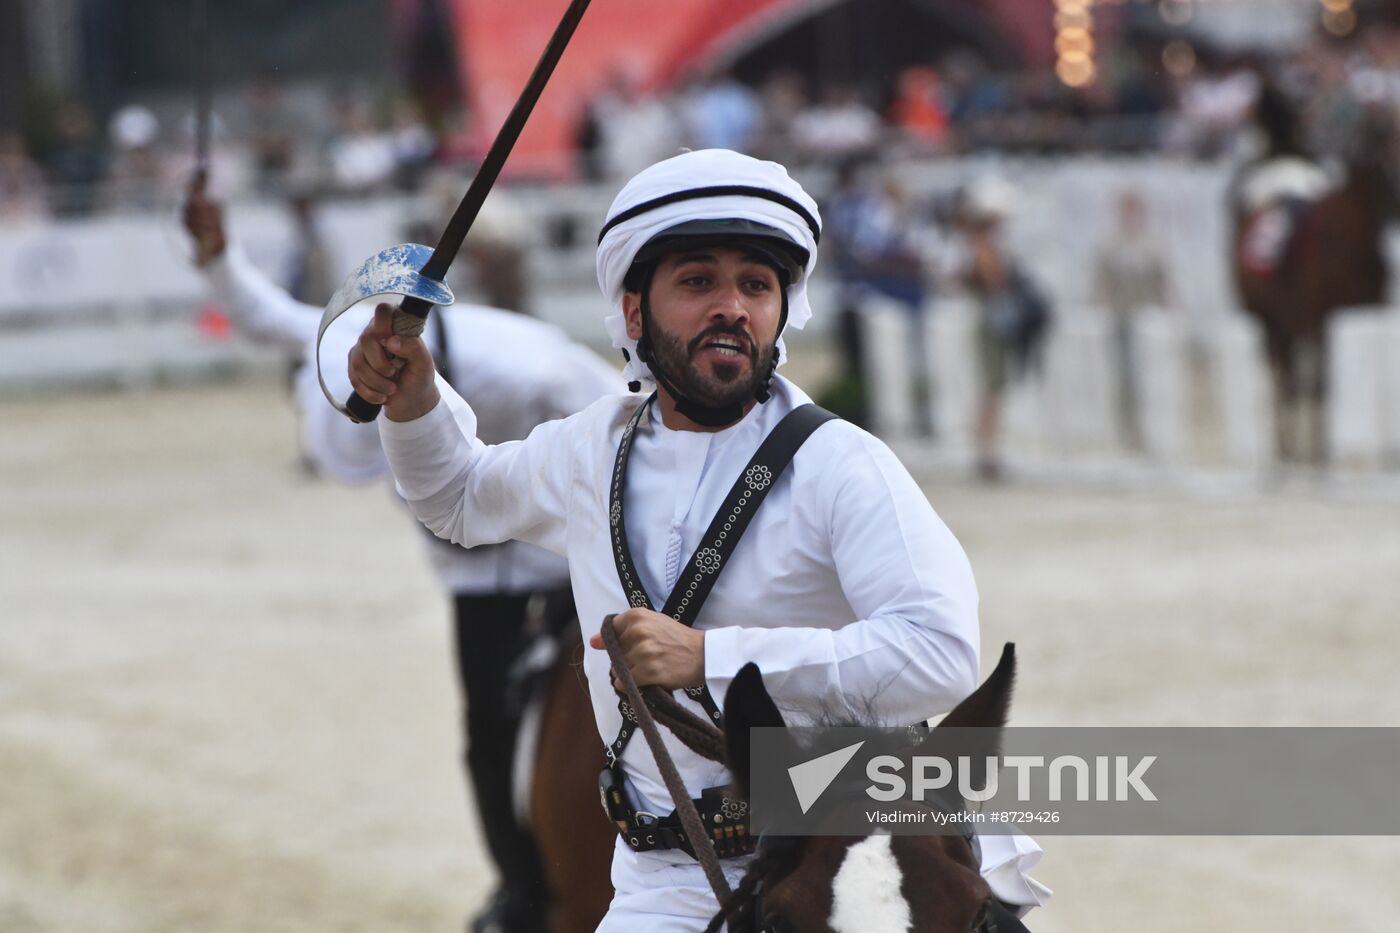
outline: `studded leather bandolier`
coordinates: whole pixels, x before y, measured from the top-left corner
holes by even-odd
[[[756,511],[796,453],[813,431],[836,416],[808,403],[793,410],[769,434],[733,486],[680,575],[661,612],[690,627]],[[635,713],[624,699],[618,703],[622,721],[617,737],[604,748],[607,764],[599,779],[604,808],[634,852],[675,847],[695,855],[674,812],[666,817],[637,810],[626,793],[621,757],[638,726]],[[627,543],[623,505],[627,466],[637,426],[655,400],[655,393],[639,406],[622,433],[611,482],[609,519],[612,548],[619,579],[631,608],[654,608],[641,583]],[[747,802],[728,795],[726,787],[704,789],[696,805],[721,857],[732,857],[753,852],[754,842],[748,831]],[[701,705],[710,721],[722,728],[722,714],[706,685],[685,689],[686,694]]]

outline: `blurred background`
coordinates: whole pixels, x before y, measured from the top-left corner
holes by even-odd
[[[1024,668],[1014,717],[1023,725],[1393,725],[1400,700],[1390,661],[1400,647],[1400,299],[1396,296],[1400,3],[1345,0],[594,0],[450,277],[459,298],[535,314],[611,359],[593,268],[595,236],[611,198],[630,174],[683,148],[730,147],[782,162],[821,201],[826,227],[810,328],[791,337],[790,376],[822,403],[888,439],[968,550],[983,593],[984,645],[1016,640]],[[197,158],[198,99],[208,89],[210,190],[251,263],[302,301],[319,306],[362,259],[403,240],[434,243],[565,6],[561,0],[242,0],[199,5],[163,0],[8,0],[0,5],[0,584],[0,930],[456,930],[493,886],[457,770],[460,740],[444,602],[392,497],[321,481],[303,465],[286,375],[301,357],[249,334],[195,268],[179,215]],[[1323,929],[1350,903],[1352,930],[1392,930],[1400,898],[1387,876],[1400,855],[1395,839],[1046,839],[1041,876],[1060,893],[1029,921],[1035,930]]]

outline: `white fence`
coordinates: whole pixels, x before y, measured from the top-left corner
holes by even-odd
[[[1327,429],[1329,452],[1336,463],[1357,467],[1400,466],[1400,311],[1387,312],[1382,309],[1355,309],[1333,318],[1327,365],[1329,399]]]
[[[1043,372],[1010,392],[1005,426],[1011,448],[1069,457],[1090,453],[1111,455],[1122,447],[1117,412],[1118,361],[1108,323],[1090,310],[1093,251],[1112,234],[1118,196],[1131,189],[1146,202],[1151,225],[1166,254],[1174,311],[1141,315],[1135,333],[1139,418],[1145,452],[1160,463],[1186,463],[1209,458],[1255,469],[1273,458],[1272,409],[1257,329],[1237,314],[1227,271],[1226,168],[1156,159],[924,160],[889,167],[915,199],[949,191],[981,172],[994,171],[1013,181],[1019,193],[1007,240],[1052,298],[1058,316]],[[206,296],[173,209],[168,214],[0,226],[0,389],[95,381],[138,385],[182,369],[198,372],[250,358],[246,345],[212,340],[194,325]],[[869,344],[878,426],[891,435],[918,434],[920,411],[906,391],[919,359],[936,380],[932,419],[954,449],[971,442],[978,391],[973,311],[956,300],[940,300],[918,344],[905,336],[908,323],[893,309],[871,308]],[[1332,346],[1329,445],[1340,462],[1368,468],[1400,458],[1400,332],[1391,316],[1370,312],[1341,316]],[[583,340],[598,343],[604,311],[593,280],[593,234],[612,193],[597,187],[513,190],[512,197],[540,233],[572,225],[576,234],[571,248],[537,247],[530,258],[536,312]],[[405,198],[326,205],[320,225],[339,274],[388,244],[403,241],[409,220],[435,213]],[[281,279],[293,237],[286,212],[270,205],[234,205],[227,224],[260,267]],[[818,333],[831,326],[830,283],[819,278],[813,289]],[[1400,243],[1392,239],[1392,265],[1400,269]],[[802,179],[820,194],[823,178]],[[1201,384],[1210,398],[1201,412]]]
[[[1091,308],[1063,312],[1047,342],[1043,366],[1011,384],[1004,401],[1002,436],[1009,458],[1100,461],[1130,454],[1161,465],[1217,464],[1257,471],[1275,460],[1273,393],[1258,324],[1240,313],[1225,314],[1197,335],[1182,314],[1147,308],[1132,318],[1128,360],[1123,359],[1106,315]],[[914,352],[921,353],[932,376],[937,444],[953,456],[971,456],[980,394],[975,311],[967,301],[951,300],[930,307],[926,341],[917,343],[908,313],[896,305],[871,304],[863,317],[872,418],[877,432],[893,438],[917,438],[927,427],[916,423]],[[1327,442],[1330,460],[1341,467],[1367,469],[1400,465],[1400,310],[1359,309],[1339,314],[1331,324],[1328,367]],[[1130,366],[1136,389],[1131,408],[1140,432],[1140,449],[1129,452],[1120,414],[1120,366]]]
[[[17,224],[0,228],[0,388],[38,388],[55,384],[115,384],[138,387],[158,378],[203,375],[235,364],[246,365],[254,358],[252,349],[239,340],[224,340],[195,326],[207,298],[205,285],[190,263],[191,249],[173,213],[166,215],[119,215],[79,221]],[[324,219],[328,245],[337,266],[347,271],[403,228],[404,203],[385,201],[328,208]],[[286,279],[286,257],[291,254],[292,226],[282,210],[267,206],[246,206],[231,210],[228,223],[256,262],[278,280]]]

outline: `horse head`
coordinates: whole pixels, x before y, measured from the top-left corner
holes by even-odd
[[[1007,917],[981,877],[973,838],[954,835],[890,836],[809,835],[800,837],[764,838],[743,882],[715,920],[728,919],[732,930],[791,931],[795,933],[971,933],[995,928],[989,917]],[[750,728],[786,726],[785,720],[765,688],[759,668],[749,663],[739,672],[725,696],[725,719],[729,766],[742,792],[747,796],[750,770]],[[1015,670],[1014,647],[1007,643],[998,665],[985,682],[947,715],[912,754],[937,741],[941,729],[975,727],[986,747],[975,749],[974,762],[998,753],[999,731],[1007,721]]]

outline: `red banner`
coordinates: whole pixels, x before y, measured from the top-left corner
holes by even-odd
[[[800,8],[813,5],[812,0],[593,0],[534,112],[505,170],[509,173],[560,177],[570,175],[574,137],[586,103],[618,74],[637,88],[650,89],[665,86],[694,63],[701,62],[738,37],[785,21]],[[477,144],[483,152],[509,112],[567,5],[567,0],[531,0],[511,3],[500,0],[454,0],[456,32],[463,86],[470,92]]]

